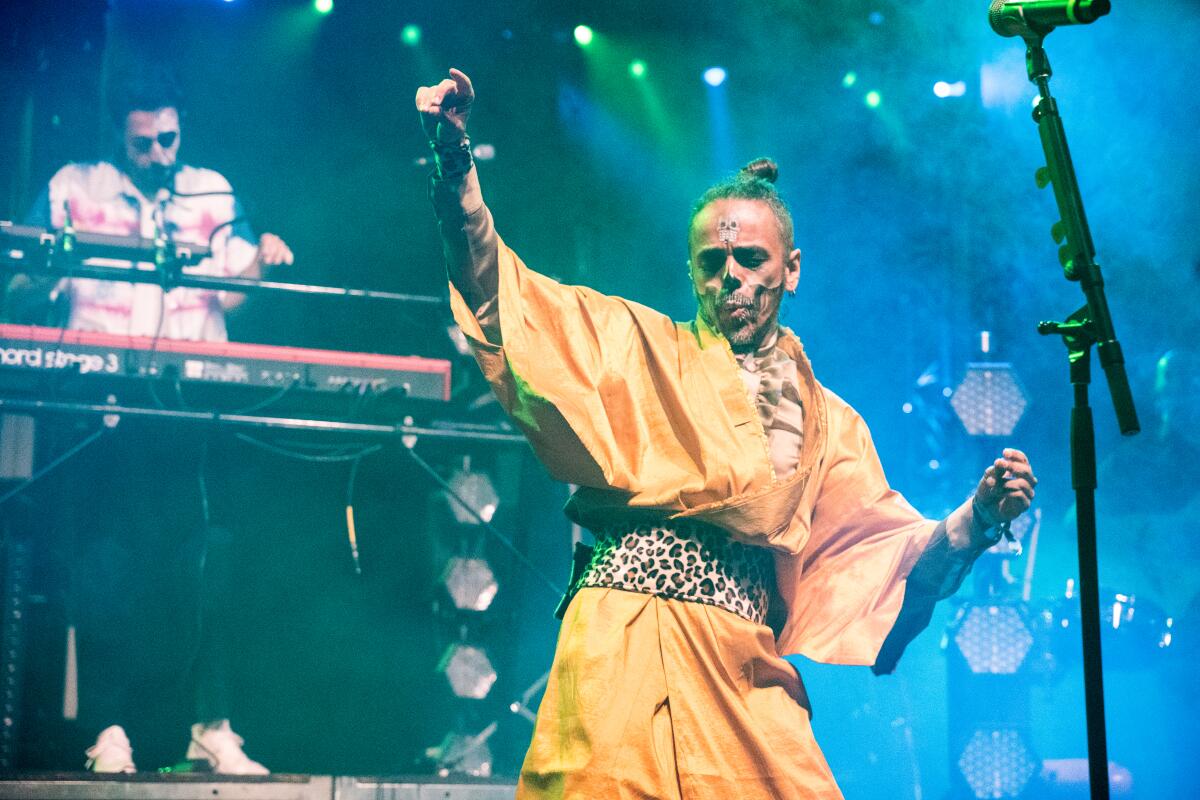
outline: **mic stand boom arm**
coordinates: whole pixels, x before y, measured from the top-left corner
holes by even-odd
[[[1091,346],[1096,344],[1121,432],[1130,436],[1140,430],[1120,347],[1113,328],[1102,279],[1057,104],[1050,93],[1049,80],[1052,73],[1043,44],[1044,32],[1026,36],[1028,79],[1038,87],[1039,97],[1034,113],[1047,163],[1036,172],[1038,187],[1052,186],[1061,219],[1052,228],[1052,238],[1061,245],[1058,256],[1066,278],[1080,284],[1087,302],[1063,323],[1043,322],[1037,327],[1040,334],[1061,336],[1068,351],[1070,381],[1075,395],[1070,425],[1072,480],[1076,500],[1086,717],[1090,790],[1092,800],[1108,800],[1110,795],[1104,705],[1096,535],[1095,493],[1097,480],[1093,417],[1088,402]]]
[[[1140,429],[1124,365],[1124,358],[1115,334],[1099,265],[1095,262],[1095,252],[1066,139],[1065,131],[1054,98],[1050,95],[1049,80],[1052,73],[1046,53],[1039,40],[1028,40],[1027,63],[1030,80],[1038,86],[1039,100],[1033,113],[1046,157],[1046,166],[1037,171],[1038,186],[1052,185],[1061,220],[1052,227],[1052,237],[1060,244],[1059,259],[1068,280],[1080,283],[1087,302],[1088,320],[1097,347],[1100,363],[1105,372],[1120,431],[1126,435],[1136,434]]]

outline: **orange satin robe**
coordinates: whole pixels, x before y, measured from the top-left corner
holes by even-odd
[[[783,619],[778,635],[731,613],[702,605],[606,589],[584,589],[569,606],[519,789],[519,798],[832,798],[841,797],[808,727],[807,702],[798,675],[779,655],[797,653],[824,663],[872,665],[902,606],[906,577],[930,540],[937,523],[925,519],[888,485],[864,421],[851,407],[816,381],[799,341],[786,330],[779,343],[796,361],[805,416],[802,454],[797,472],[781,480],[774,475],[761,423],[725,339],[699,322],[677,323],[640,304],[552,280],[531,270],[497,237],[499,334],[490,342],[464,297],[451,285],[451,307],[495,393],[553,476],[581,487],[566,508],[571,519],[591,527],[658,519],[696,518],[773,552]],[[471,214],[489,214],[481,202],[464,210],[464,229]],[[457,223],[443,216],[443,235]]]

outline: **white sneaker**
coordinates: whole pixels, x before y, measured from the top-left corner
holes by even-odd
[[[132,758],[132,749],[126,733],[120,725],[113,725],[101,731],[94,745],[85,750],[86,757],[85,768],[95,773],[136,773],[136,767]]]
[[[270,771],[261,764],[249,758],[242,749],[244,739],[231,730],[229,720],[222,720],[215,725],[194,724],[191,729],[191,739],[185,758],[189,760],[202,760],[207,761],[215,773],[242,775],[267,775]]]

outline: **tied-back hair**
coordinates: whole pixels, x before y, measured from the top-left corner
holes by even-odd
[[[778,164],[768,158],[758,158],[749,162],[734,174],[708,188],[694,204],[689,222],[689,244],[695,218],[709,204],[722,199],[733,199],[756,200],[766,203],[775,215],[785,249],[790,252],[794,247],[794,231],[791,213],[775,186],[779,172]]]

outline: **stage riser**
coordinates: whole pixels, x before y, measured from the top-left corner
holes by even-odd
[[[516,785],[501,783],[482,783],[426,782],[404,779],[316,776],[274,776],[270,778],[213,780],[190,775],[165,778],[133,778],[125,780],[107,778],[0,780],[0,800],[513,800]]]
[[[515,784],[498,784],[404,783],[349,777],[340,777],[335,779],[333,800],[514,800],[516,789]]]

